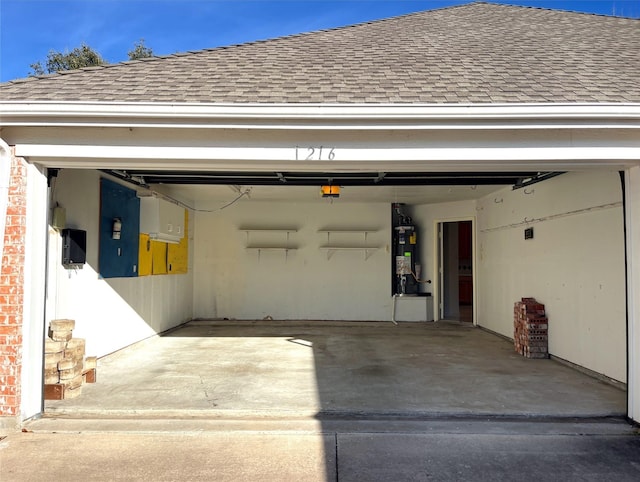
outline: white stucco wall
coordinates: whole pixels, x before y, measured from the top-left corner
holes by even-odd
[[[42,406],[43,331],[45,300],[45,281],[43,275],[46,265],[46,233],[45,228],[47,220],[47,185],[46,176],[35,165],[27,165],[26,220],[24,277],[24,299],[22,337],[23,341],[22,352],[21,391],[21,419],[25,420],[40,413]]]
[[[628,326],[628,338],[627,342],[628,356],[628,416],[637,423],[640,422],[640,354],[637,349],[640,345],[640,301],[637,296],[640,291],[640,226],[638,220],[640,220],[640,167],[634,167],[626,170],[625,175],[626,220],[627,266]]]
[[[207,318],[261,319],[268,316],[278,319],[353,320],[389,320],[391,316],[390,256],[389,251],[391,206],[387,203],[352,203],[324,200],[306,203],[284,202],[257,202],[243,200],[224,210],[211,213],[197,212],[194,248],[194,313],[196,317]],[[328,228],[349,230],[376,229],[366,237],[368,245],[378,247],[367,259],[362,251],[338,251],[330,255],[319,248],[327,244],[327,233],[317,232]],[[242,232],[247,228],[294,228],[298,231],[290,234],[289,244],[298,249],[288,252],[247,250],[246,245],[282,245],[286,240],[286,233],[248,233]],[[330,243],[351,246],[364,244],[364,235],[359,233],[331,234]]]
[[[525,189],[513,191],[508,188],[478,201],[477,282],[477,317],[480,325],[509,337],[513,337],[513,303],[523,297],[533,297],[545,304],[549,322],[549,349],[551,354],[620,381],[626,382],[626,337],[623,215],[621,183],[618,172],[591,171],[568,173]],[[524,228],[534,227],[534,239],[524,241]]]
[[[69,318],[77,321],[73,336],[87,339],[87,355],[103,356],[152,335],[166,330],[192,318],[193,271],[191,262],[188,275],[161,275],[126,278],[100,279],[98,275],[98,238],[100,207],[100,172],[84,170],[62,170],[52,184],[54,207],[56,202],[66,209],[66,227],[87,230],[87,262],[83,269],[73,270],[65,269],[61,264],[62,241],[60,235],[53,229],[49,228],[49,291],[47,295],[47,321],[57,318]]]
[[[271,203],[243,201],[222,211],[196,214],[194,315],[201,318],[261,319],[267,316],[279,319],[390,320],[391,316],[390,203],[347,203],[337,200],[332,203],[326,200],[319,202],[295,203]],[[475,215],[475,201],[407,206],[419,228],[423,277],[432,278],[436,277],[434,237],[433,231],[437,220],[469,219]],[[317,232],[330,227],[348,230],[376,228],[377,232],[368,234],[367,244],[380,248],[366,259],[363,252],[337,251],[327,260],[327,253],[319,248],[327,244],[327,234]],[[248,227],[296,228],[298,232],[290,234],[290,244],[299,248],[289,253],[247,250],[247,233],[241,230]],[[278,243],[287,239],[284,233],[249,233],[249,245]],[[359,244],[364,240],[361,234],[331,234],[331,242],[337,244]],[[425,291],[432,292],[432,285],[427,285]]]

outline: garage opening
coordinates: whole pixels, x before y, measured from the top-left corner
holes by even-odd
[[[87,262],[82,268],[61,266],[60,234],[51,226],[47,317],[76,319],[74,335],[87,340],[87,354],[99,356],[98,381],[74,400],[46,401],[49,413],[152,410],[194,410],[298,410],[305,413],[408,412],[423,414],[449,410],[457,413],[597,415],[624,414],[625,392],[601,381],[625,383],[624,260],[621,196],[618,172],[598,171],[547,176],[544,181],[516,190],[523,175],[497,181],[502,175],[455,174],[428,185],[411,184],[408,176],[360,176],[275,174],[271,180],[225,177],[204,185],[202,172],[197,179],[180,174],[63,169],[51,181],[51,206],[65,209],[65,227],[87,231]],[[150,273],[139,255],[127,259],[137,267],[125,276],[105,276],[100,250],[116,242],[114,219],[121,220],[122,238],[130,220],[103,210],[104,179],[144,196],[150,186],[158,198],[189,209],[184,227],[188,244],[186,272],[172,272],[176,263],[167,263],[170,243],[152,255]],[[527,360],[518,356],[505,338],[513,335],[513,302],[530,295],[548,306],[551,354],[601,377],[593,378],[550,360]],[[415,256],[422,268],[404,274],[418,280],[415,294],[421,305],[418,319],[407,305],[408,296],[394,298],[393,287],[397,279],[392,212],[397,203],[408,207],[416,233]],[[323,198],[317,182],[342,186],[339,198]],[[544,395],[514,403],[525,379],[529,390]],[[548,405],[548,399],[563,390],[566,406]],[[473,277],[470,302],[461,278],[470,272]],[[439,274],[440,257],[452,265],[448,277]],[[464,310],[474,313],[481,330],[471,324]],[[455,383],[473,383],[463,396]],[[534,226],[534,239],[525,239],[523,231]],[[437,231],[442,230],[443,246],[437,247]],[[433,298],[442,292],[443,311]],[[155,256],[164,261],[154,273]]]

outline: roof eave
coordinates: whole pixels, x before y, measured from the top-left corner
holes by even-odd
[[[193,128],[242,128],[353,129],[366,129],[471,128],[475,126],[486,128],[528,128],[549,126],[580,127],[603,127],[611,124],[617,127],[640,127],[640,103],[541,103],[473,104],[265,104],[140,103],[118,102],[0,101],[0,127],[126,127]]]

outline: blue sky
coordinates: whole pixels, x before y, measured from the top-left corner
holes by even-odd
[[[49,50],[63,51],[73,49],[84,42],[96,50],[110,63],[126,60],[128,52],[140,38],[158,55],[215,47],[340,26],[467,2],[463,0],[213,0],[0,0],[0,81],[26,77],[30,71],[30,65],[39,60],[44,63]],[[640,18],[640,0],[496,0],[495,3],[506,3]]]

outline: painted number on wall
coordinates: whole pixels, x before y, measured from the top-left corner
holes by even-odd
[[[315,161],[330,160],[334,160],[336,154],[335,147],[319,146],[296,146],[295,149],[296,160]]]

